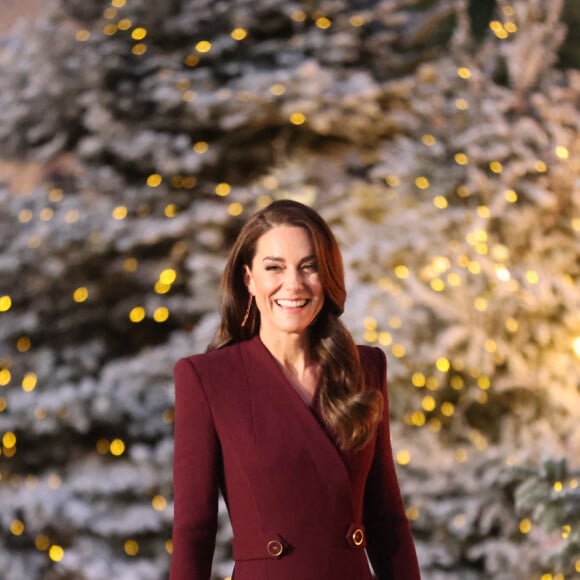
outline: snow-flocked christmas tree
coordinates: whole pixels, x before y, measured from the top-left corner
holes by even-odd
[[[0,168],[17,176],[0,184],[0,440],[0,568],[5,579],[160,579],[167,575],[171,546],[172,365],[181,356],[203,350],[215,325],[216,289],[226,252],[242,221],[273,197],[290,196],[312,204],[329,220],[342,245],[348,272],[347,322],[358,340],[383,347],[388,357],[394,447],[402,486],[426,580],[569,578],[580,575],[579,288],[580,73],[579,10],[574,0],[289,2],[173,0],[154,4],[143,0],[50,0],[37,30],[22,28],[3,38],[0,50]],[[221,579],[231,571],[228,518],[222,508],[214,574]]]

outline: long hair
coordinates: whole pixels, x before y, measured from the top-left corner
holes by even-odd
[[[306,205],[290,200],[278,200],[256,213],[242,228],[231,251],[222,277],[220,289],[220,324],[207,350],[219,348],[248,339],[259,333],[260,315],[255,305],[251,307],[246,324],[241,324],[250,298],[244,279],[244,265],[251,265],[256,252],[257,241],[274,226],[284,225],[304,228],[309,235],[314,247],[318,270],[324,293],[324,304],[314,323],[309,328],[311,349],[321,368],[321,376],[319,388],[319,402],[322,416],[326,424],[334,434],[341,448],[347,451],[355,451],[365,446],[371,438],[381,418],[384,404],[380,391],[367,388],[357,348],[351,335],[339,319],[344,310],[346,295],[342,257],[337,242],[329,227],[318,213]]]

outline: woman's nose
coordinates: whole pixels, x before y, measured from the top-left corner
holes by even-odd
[[[300,271],[296,269],[289,268],[286,270],[285,283],[286,287],[291,288],[296,288],[301,286],[303,282],[302,275]]]

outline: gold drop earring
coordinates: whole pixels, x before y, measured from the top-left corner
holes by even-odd
[[[246,325],[250,314],[253,302],[253,295],[249,293],[249,298],[247,308],[244,315],[241,325],[242,329]]]

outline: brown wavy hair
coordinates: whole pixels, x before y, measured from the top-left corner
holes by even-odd
[[[221,281],[220,294],[220,307],[221,321],[208,350],[216,349],[251,338],[260,332],[260,317],[258,309],[252,306],[247,322],[242,328],[241,323],[249,301],[249,294],[244,281],[244,265],[251,265],[256,252],[257,242],[266,232],[278,225],[301,227],[307,231],[313,243],[319,274],[324,290],[324,304],[314,323],[309,328],[311,349],[315,358],[321,366],[321,376],[319,388],[319,402],[322,416],[326,424],[335,435],[341,448],[347,451],[355,451],[365,446],[372,437],[382,416],[384,402],[380,391],[366,387],[357,347],[351,335],[339,319],[344,310],[346,295],[342,257],[337,242],[329,227],[319,214],[310,207],[291,200],[278,200],[259,211],[243,226],[230,253]]]

